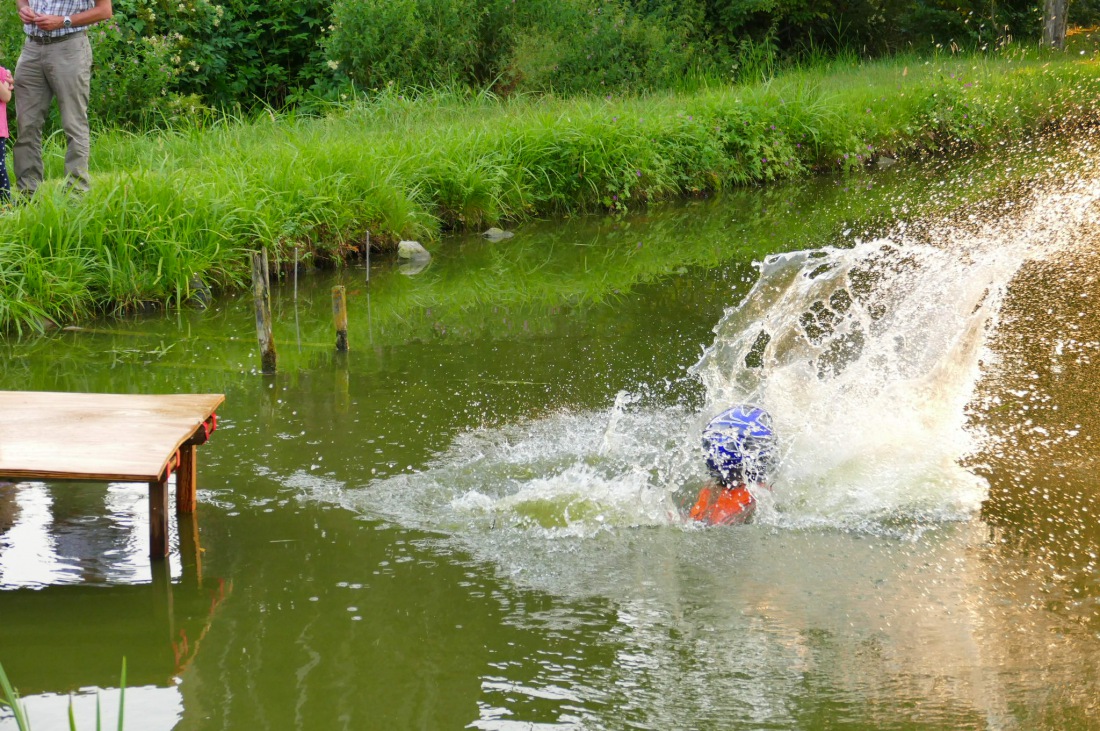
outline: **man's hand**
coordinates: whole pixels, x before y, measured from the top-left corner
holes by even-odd
[[[63,16],[41,14],[37,14],[35,24],[41,31],[49,32],[57,30],[63,27]]]
[[[18,13],[21,20],[26,24],[36,24],[41,16],[28,5],[21,5],[18,9]]]

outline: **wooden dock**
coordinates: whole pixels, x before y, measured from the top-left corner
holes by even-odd
[[[168,480],[175,471],[177,512],[192,513],[196,506],[196,447],[206,442],[216,425],[216,410],[224,401],[224,394],[140,395],[13,391],[0,391],[0,478],[23,480],[79,480],[113,482],[146,482],[149,486],[150,527],[150,556],[161,559],[168,555]]]

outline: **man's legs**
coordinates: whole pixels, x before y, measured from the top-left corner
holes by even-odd
[[[18,135],[13,150],[14,166],[17,188],[27,195],[33,194],[43,178],[42,145],[42,134],[48,110],[53,98],[53,92],[46,77],[43,50],[47,47],[26,41],[15,70],[15,88],[14,93],[17,107]]]
[[[90,152],[90,132],[87,113],[90,91],[92,56],[90,44],[86,33],[80,33],[74,38],[51,46],[49,61],[46,65],[47,79],[57,97],[61,120],[67,139],[65,166],[69,186],[85,192],[89,187],[88,169]]]

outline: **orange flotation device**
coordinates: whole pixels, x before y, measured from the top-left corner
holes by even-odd
[[[696,502],[689,512],[689,516],[694,520],[712,525],[733,525],[745,523],[752,517],[756,507],[756,500],[743,483],[732,487],[725,487],[712,482],[702,488]]]

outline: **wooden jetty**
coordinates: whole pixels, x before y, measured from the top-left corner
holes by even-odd
[[[0,478],[23,480],[75,480],[113,482],[144,482],[149,485],[150,551],[152,558],[163,559],[168,555],[168,479],[176,473],[176,506],[179,513],[192,513],[196,506],[196,447],[206,442],[216,426],[216,410],[224,401],[224,394],[138,395],[16,391],[0,391]]]

